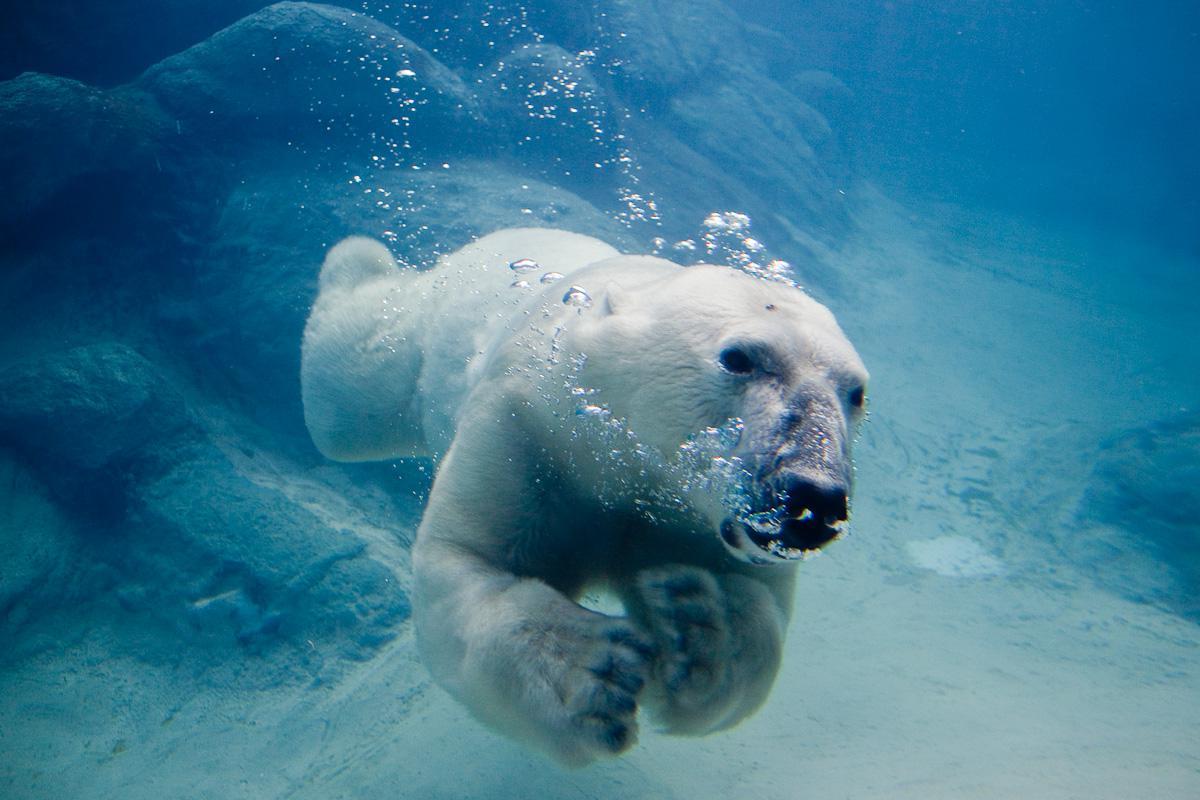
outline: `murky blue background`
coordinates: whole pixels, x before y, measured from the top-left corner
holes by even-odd
[[[1200,795],[1200,412],[1200,14],[1192,4],[817,2],[677,0],[371,2],[338,4],[113,0],[108,3],[56,2],[6,8],[0,38],[0,766],[2,797],[653,797],[1195,797]],[[669,739],[646,727],[637,749],[619,760],[570,773],[488,732],[430,682],[411,643],[408,551],[433,466],[416,461],[348,466],[322,460],[305,432],[298,398],[299,341],[325,248],[350,233],[381,237],[401,261],[419,267],[498,227],[535,224],[591,233],[628,252],[657,252],[681,262],[785,259],[797,281],[834,310],[872,371],[871,418],[858,441],[854,533],[803,567],[784,669],[766,708],[733,732],[703,739]],[[761,252],[740,237],[705,242],[705,217],[730,210],[748,215]]]

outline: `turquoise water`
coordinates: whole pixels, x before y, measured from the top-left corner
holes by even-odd
[[[631,2],[281,4],[228,0],[201,5],[120,0],[101,9],[63,2],[8,9],[0,54],[0,157],[7,188],[0,223],[0,797],[116,797],[695,797],[1195,797],[1200,795],[1200,526],[1200,293],[1200,91],[1200,15],[1184,4],[858,4],[642,0]],[[571,771],[487,729],[432,681],[414,646],[410,550],[437,465],[419,458],[343,465],[320,456],[304,427],[299,347],[325,250],[352,233],[381,239],[401,264],[420,268],[497,228],[534,225],[588,233],[627,253],[655,253],[683,264],[710,261],[794,281],[832,309],[871,372],[869,416],[856,441],[852,532],[802,564],[780,676],[763,709],[733,730],[700,738],[668,737],[643,718],[639,742],[623,756]]]

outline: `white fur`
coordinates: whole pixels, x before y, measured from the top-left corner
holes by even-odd
[[[794,568],[789,564],[761,567],[735,559],[716,533],[727,510],[719,487],[683,479],[673,460],[697,433],[737,417],[746,421],[741,452],[753,457],[785,415],[803,412],[832,444],[827,461],[848,457],[849,430],[859,413],[845,402],[847,389],[866,382],[865,370],[828,310],[798,290],[716,266],[681,267],[659,258],[621,255],[603,242],[559,230],[501,230],[445,258],[432,271],[400,270],[377,242],[352,238],[331,250],[305,334],[302,375],[306,422],[319,449],[333,459],[360,460],[424,454],[441,459],[414,551],[416,623],[422,653],[435,677],[483,720],[573,765],[622,751],[635,740],[637,704],[648,706],[668,732],[699,735],[734,725],[764,702],[776,672],[791,603]],[[737,342],[761,343],[771,362],[753,379],[730,375],[716,361],[721,348]],[[585,589],[610,591],[625,606],[626,617],[603,615],[577,604]],[[511,260],[536,259],[529,289],[512,288]],[[572,284],[592,295],[592,306],[580,309],[561,300]],[[549,271],[564,273],[562,281],[543,287],[537,278]],[[579,416],[583,404],[603,411]]]

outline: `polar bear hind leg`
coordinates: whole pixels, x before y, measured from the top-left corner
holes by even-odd
[[[402,312],[397,305],[417,271],[401,270],[385,246],[376,241],[356,236],[340,243],[328,253],[319,277],[319,293],[307,323],[302,346],[301,383],[305,421],[315,445],[327,457],[342,461],[365,461],[426,454],[416,389],[422,353],[409,328],[416,324],[415,315]]]
[[[346,238],[330,249],[324,261],[319,277],[320,291],[337,288],[353,288],[374,279],[392,276],[400,269],[388,249],[379,241],[367,237],[356,236]]]

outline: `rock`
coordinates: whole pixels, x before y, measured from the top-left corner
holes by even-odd
[[[372,146],[392,159],[406,160],[413,144],[444,144],[448,141],[472,141],[468,133],[478,122],[475,103],[460,79],[421,47],[384,24],[362,14],[332,6],[300,2],[280,2],[248,16],[206,40],[149,68],[134,85],[152,94],[186,127],[185,132],[221,133],[222,139],[253,134],[288,143],[318,137],[323,145],[340,136],[372,136]]]
[[[739,211],[753,218],[753,235],[771,251],[756,254],[756,258],[781,258],[793,264],[798,279],[806,286],[836,295],[838,279],[821,261],[819,253],[846,233],[850,225],[845,193],[838,191],[848,183],[848,164],[833,155],[838,149],[825,119],[777,84],[747,72],[732,69],[721,81],[698,90],[686,89],[671,99],[665,113],[636,116],[625,124],[626,137],[637,156],[641,190],[654,196],[662,215],[661,235],[676,239],[698,239],[703,233],[700,222],[712,212]],[[703,187],[703,191],[680,191],[683,186]]]
[[[834,167],[850,168],[855,154],[860,148],[858,140],[863,134],[863,121],[857,100],[852,90],[836,76],[822,70],[801,70],[790,79],[781,81],[782,85],[824,120],[831,130],[828,148],[821,153],[822,157],[828,159]]]
[[[676,90],[699,87],[720,73],[728,63],[758,61],[744,25],[726,4],[717,0],[605,0],[585,4],[572,0],[549,0],[536,4],[507,0],[446,0],[436,5],[436,17],[445,27],[428,24],[429,7],[416,4],[389,4],[372,11],[463,72],[482,70],[503,54],[538,46],[559,48],[575,57],[587,52],[593,60],[592,72],[615,90],[624,105],[657,110]]]
[[[844,174],[838,159],[832,129],[824,117],[770,80],[735,71],[721,82],[708,85],[703,90],[683,92],[670,102],[671,121],[686,141],[716,164],[737,163],[741,174],[749,177],[765,198],[783,202],[792,211],[799,205],[821,221],[839,218],[844,196],[836,194],[840,182],[844,187]]]
[[[53,3],[15,3],[5,6],[5,24],[0,30],[0,80],[31,70],[65,76],[97,85],[112,86],[132,79],[149,65],[185,47],[269,3],[265,0],[108,0],[102,4],[83,0],[58,0]]]
[[[352,192],[329,191],[326,202],[333,224],[330,230],[366,233],[387,241],[402,262],[418,267],[429,267],[442,254],[452,252],[473,239],[501,228],[523,226],[558,226],[601,238],[619,248],[633,249],[637,243],[620,221],[580,195],[536,177],[514,166],[483,159],[460,159],[424,171],[363,170],[361,183],[352,182]],[[378,198],[365,205],[360,198],[373,196]],[[376,187],[373,195],[362,194],[372,186]],[[380,198],[380,188],[388,195]]]
[[[49,497],[45,488],[12,451],[0,448],[0,516],[0,638],[14,642],[13,634],[30,621],[37,621],[53,607],[68,599],[78,601],[94,590],[94,582],[82,578],[77,568],[78,556],[70,523]],[[11,652],[0,653],[0,662],[15,654]]]
[[[0,372],[0,436],[19,447],[31,462],[69,470],[95,471],[112,466],[117,462],[145,455],[146,450],[169,446],[197,435],[198,431],[179,394],[156,366],[130,347],[116,341],[87,345],[21,362]]]
[[[725,65],[750,58],[743,38],[744,27],[740,20],[724,3],[714,0],[609,0],[599,9],[597,49],[601,63],[609,66],[622,93],[635,102],[651,109],[658,108],[663,100],[686,88],[697,90],[719,79]]]
[[[67,79],[27,72],[12,80],[0,83],[0,170],[9,182],[21,190],[6,192],[0,200],[0,226],[10,225],[25,216],[81,176],[101,172],[118,174],[131,170],[153,168],[157,145],[167,130],[168,121],[147,97],[136,91],[104,91]]]
[[[363,9],[370,15],[416,41],[445,64],[465,76],[484,70],[502,56],[522,46],[550,44],[576,52],[595,46],[595,37],[606,3],[581,3],[576,0],[547,0],[534,4],[521,0],[438,0],[437,4],[410,2],[380,2],[358,3],[350,1],[337,4]]]
[[[854,93],[840,79],[828,72],[819,70],[803,70],[784,83],[786,87],[806,104],[816,109],[827,118],[845,122],[854,112]]]
[[[134,611],[151,610],[178,621],[184,631],[230,643],[268,647],[280,641],[313,642],[339,656],[361,660],[391,638],[410,612],[407,596],[393,572],[403,564],[384,565],[351,526],[333,526],[298,501],[298,491],[289,491],[286,465],[276,462],[254,466],[254,457],[225,455],[219,448],[203,445],[162,475],[132,490],[125,536],[131,548],[129,578],[152,587]],[[338,505],[325,488],[305,485],[308,503]]]
[[[409,612],[407,596],[392,572],[401,564],[384,565],[355,528],[364,524],[376,536],[381,525],[364,523],[362,513],[344,512],[336,519],[305,507],[337,508],[346,504],[319,483],[295,487],[301,479],[290,462],[257,456],[242,434],[228,440],[219,412],[211,408],[200,418],[162,369],[125,344],[109,342],[82,346],[18,363],[0,372],[0,442],[14,448],[49,489],[44,495],[22,465],[0,459],[0,473],[11,476],[0,497],[9,514],[0,530],[0,555],[7,556],[0,578],[0,612],[18,614],[17,625],[62,592],[38,587],[68,564],[81,535],[87,536],[88,559],[118,578],[116,596],[126,612],[155,618],[191,637],[262,648],[283,642],[319,641],[334,656],[363,659],[391,637]],[[73,509],[87,522],[77,532],[65,524],[57,506]]]

